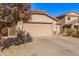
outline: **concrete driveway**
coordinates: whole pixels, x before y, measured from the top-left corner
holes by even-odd
[[[0,55],[13,55],[17,56],[15,55],[22,56],[20,55],[29,56],[78,56],[79,54],[79,39],[70,37],[58,36],[57,34],[56,36],[48,37],[35,37],[33,40],[33,42],[24,44],[21,45],[16,47],[14,46],[12,46],[8,49],[6,49],[2,52],[0,52]]]

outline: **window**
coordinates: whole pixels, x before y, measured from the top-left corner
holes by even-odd
[[[68,17],[68,20],[70,20],[70,17]]]
[[[78,25],[74,25],[74,29],[78,29]]]

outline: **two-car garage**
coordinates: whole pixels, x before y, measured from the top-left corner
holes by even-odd
[[[42,24],[30,23],[26,23],[28,24],[23,24],[23,27],[27,34],[28,31],[32,36],[51,36],[53,31],[52,30],[52,24]]]

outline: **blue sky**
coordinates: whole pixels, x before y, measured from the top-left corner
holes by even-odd
[[[75,11],[79,13],[79,3],[33,3],[32,6],[32,10],[42,10],[46,12],[51,15],[56,16],[58,16],[62,14],[67,13],[71,11]]]

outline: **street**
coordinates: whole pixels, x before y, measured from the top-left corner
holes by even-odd
[[[10,56],[8,55],[13,56],[78,56],[79,54],[79,42],[78,38],[67,37],[61,36],[54,36],[52,37],[35,37],[33,38],[33,42],[28,43],[20,45],[21,46],[11,46],[10,48],[6,49],[2,52],[0,52],[0,55],[6,55]]]

